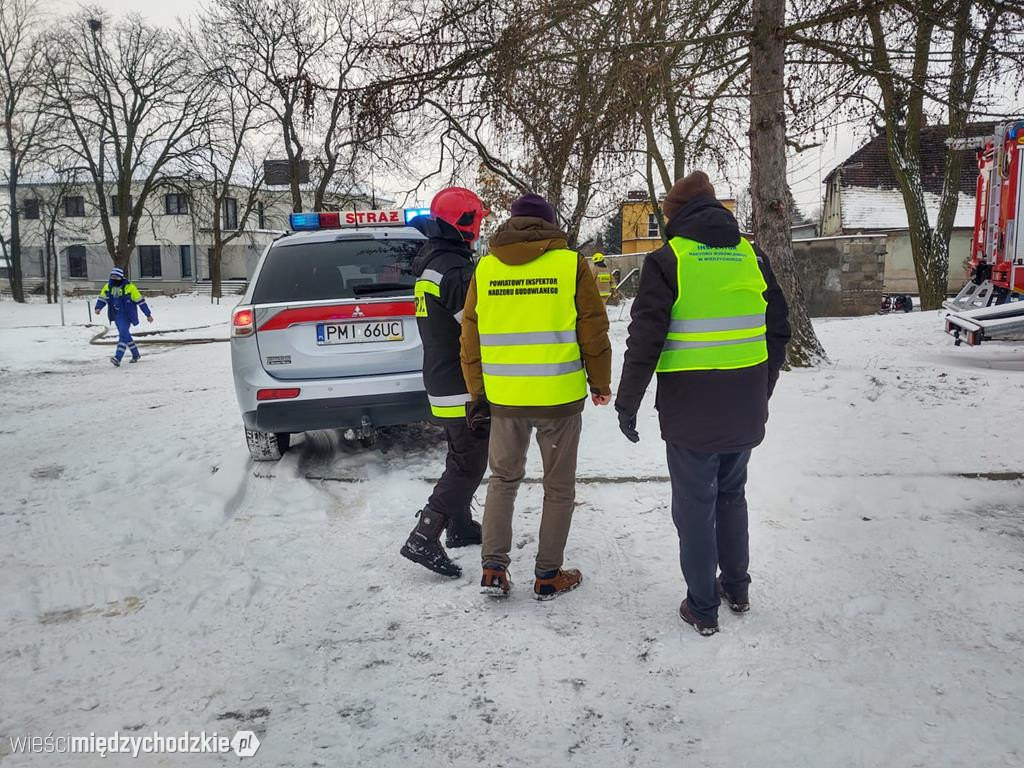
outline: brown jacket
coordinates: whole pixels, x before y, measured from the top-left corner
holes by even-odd
[[[577,338],[590,388],[593,393],[607,395],[611,393],[611,347],[608,337],[609,325],[605,309],[586,259],[580,255],[577,269],[575,302],[577,314]],[[507,265],[522,265],[534,260],[547,251],[567,247],[566,235],[554,225],[535,217],[513,217],[500,226],[490,242],[492,254]],[[475,398],[485,394],[476,308],[477,287],[475,276],[469,287],[464,311],[461,338],[461,364],[469,392]],[[573,415],[582,411],[585,400],[556,406],[505,407],[492,405],[493,415],[511,415],[551,418]]]

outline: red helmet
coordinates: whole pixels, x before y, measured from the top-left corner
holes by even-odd
[[[468,189],[461,187],[451,187],[441,191],[434,196],[430,206],[431,215],[455,227],[468,242],[473,242],[479,237],[482,221],[490,212],[475,193]]]

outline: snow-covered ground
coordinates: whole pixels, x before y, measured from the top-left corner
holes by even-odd
[[[110,347],[90,346],[84,306],[68,316],[83,325],[60,330],[56,307],[4,303],[0,315],[0,765],[122,765],[125,758],[10,754],[10,735],[256,730],[263,744],[251,764],[271,766],[829,766],[1015,766],[1024,764],[1024,539],[1024,435],[1024,344],[954,348],[934,312],[822,321],[817,326],[833,362],[817,370],[785,373],[772,404],[769,438],[753,459],[750,483],[753,611],[739,618],[723,609],[721,634],[702,639],[675,617],[682,591],[663,454],[650,397],[640,420],[641,443],[634,447],[618,434],[612,409],[586,410],[577,509],[567,555],[586,575],[582,589],[548,604],[529,599],[541,488],[529,483],[520,494],[511,600],[493,603],[478,595],[477,549],[456,551],[467,573],[455,583],[432,575],[397,556],[443,458],[433,432],[421,429],[391,436],[386,453],[355,448],[326,433],[308,434],[279,465],[249,463],[232,388],[227,344],[146,347],[142,365],[113,369],[105,360]],[[181,297],[151,301],[159,322],[142,330],[216,326],[193,333],[224,336],[231,302]],[[239,758],[164,755],[140,758],[143,765],[222,765]],[[626,323],[613,323],[616,348],[621,353]],[[529,478],[538,478],[539,457],[531,456]]]

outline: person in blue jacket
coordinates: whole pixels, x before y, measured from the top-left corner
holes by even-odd
[[[131,281],[126,280],[123,269],[115,267],[111,272],[108,281],[101,290],[95,306],[95,313],[99,315],[103,307],[107,306],[108,321],[114,322],[118,330],[118,342],[115,354],[109,359],[114,366],[119,366],[126,350],[130,350],[132,355],[130,363],[137,363],[141,355],[131,335],[131,327],[139,323],[138,307],[141,307],[149,323],[154,322],[154,317],[138,289]]]

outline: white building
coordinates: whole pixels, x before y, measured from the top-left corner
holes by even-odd
[[[18,201],[22,248],[22,267],[27,292],[42,286],[46,271],[47,236],[52,229],[54,247],[58,254],[66,292],[97,290],[107,278],[113,265],[105,241],[93,184],[71,185],[47,182],[18,185]],[[151,193],[138,227],[137,244],[128,266],[129,277],[150,293],[193,290],[209,284],[212,245],[211,204],[202,197],[202,188],[187,193],[170,184]],[[225,293],[239,291],[251,275],[265,246],[288,228],[288,215],[292,210],[290,192],[284,187],[261,189],[256,206],[239,232],[248,190],[240,187],[235,196],[227,198],[220,214],[223,233],[240,233],[224,247],[221,272]],[[333,197],[329,209],[366,209],[391,205],[394,201],[357,194]],[[108,199],[108,208],[116,234],[118,201],[114,195]],[[304,209],[312,208],[312,190],[303,190]]]
[[[899,186],[888,159],[885,137],[879,135],[863,146],[832,171],[825,179],[826,189],[820,232],[825,238],[843,235],[885,234],[886,238],[884,289],[890,293],[917,293],[917,279],[914,267],[906,209]],[[977,165],[972,152],[963,157],[957,208],[949,245],[950,254],[948,280],[948,291],[957,293],[967,278],[966,262],[969,257],[974,221]],[[921,168],[924,196],[931,226],[935,225],[939,199],[943,184],[948,126],[939,125],[923,128],[921,134]],[[968,125],[967,135],[984,135],[993,131],[993,124]]]

